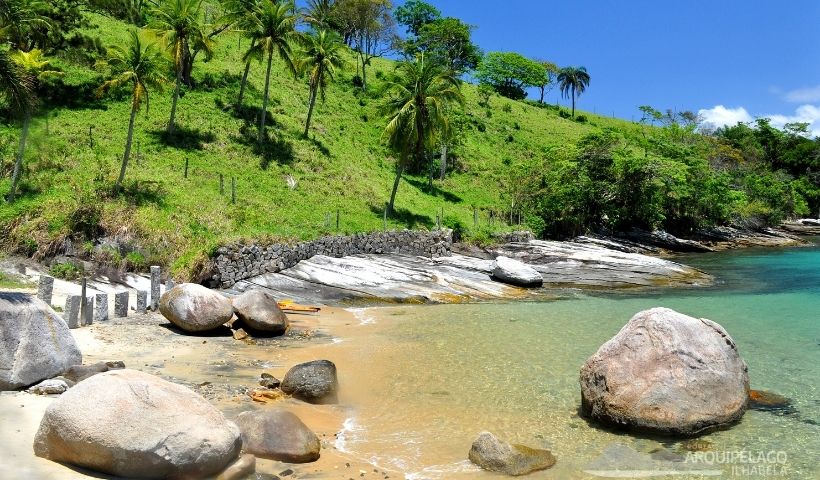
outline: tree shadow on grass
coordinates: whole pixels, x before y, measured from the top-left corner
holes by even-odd
[[[129,182],[125,182],[122,189],[121,194],[128,203],[135,206],[143,206],[149,204],[160,206],[165,206],[165,201],[166,192],[161,182],[152,180],[137,180]]]
[[[416,214],[404,208],[398,208],[394,207],[392,214],[389,218],[390,220],[400,222],[405,225],[407,229],[413,229],[419,226],[423,226],[431,229],[435,224],[434,220],[430,217],[425,215]],[[378,214],[380,217],[384,215],[385,205],[376,206],[371,204],[370,209],[374,214]]]
[[[151,135],[164,145],[167,146],[184,150],[203,150],[206,144],[215,141],[215,135],[211,132],[202,132],[201,130],[189,128],[177,125],[173,134],[169,135],[166,129],[151,131]]]
[[[330,157],[330,151],[326,145],[320,140],[319,140],[314,137],[310,137],[310,139],[309,139],[314,146],[326,157]]]
[[[448,202],[453,203],[461,203],[464,199],[450,192],[448,192],[434,185],[431,191],[428,181],[419,179],[405,177],[404,180],[418,189],[430,195],[437,197],[441,197]]]
[[[282,138],[271,138],[270,130],[261,143],[258,141],[258,130],[249,124],[245,124],[240,130],[240,134],[232,136],[234,141],[252,148],[253,154],[260,156],[260,168],[266,171],[273,162],[277,163],[281,165],[291,164],[295,159],[295,153],[292,143]],[[279,126],[277,122],[271,121],[275,126]]]

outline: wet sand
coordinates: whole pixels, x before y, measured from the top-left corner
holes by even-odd
[[[357,349],[347,338],[362,337],[357,330],[374,328],[343,309],[324,307],[319,315],[290,315],[291,329],[284,338],[235,340],[227,328],[209,335],[189,335],[175,329],[159,314],[135,315],[72,330],[83,354],[83,364],[120,360],[129,368],[140,370],[192,388],[213,403],[231,420],[241,412],[255,409],[282,408],[293,412],[320,437],[322,445],[321,457],[317,462],[297,465],[261,459],[257,459],[257,472],[280,477],[321,479],[402,478],[400,474],[376,468],[366,462],[352,458],[336,447],[344,445],[337,438],[347,419],[354,415],[356,397],[365,386],[357,385],[356,375],[350,375],[358,366]],[[6,455],[0,466],[0,479],[31,478],[68,479],[93,478],[114,478],[93,472],[77,469],[35,457],[32,448],[34,437],[45,409],[58,396],[37,396],[22,392],[3,392],[0,396],[0,448]],[[312,405],[290,398],[267,404],[255,403],[248,394],[258,387],[259,376],[264,372],[282,379],[289,368],[296,364],[317,359],[329,359],[337,365],[341,388],[339,405]]]

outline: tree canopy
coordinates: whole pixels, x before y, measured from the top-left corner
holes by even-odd
[[[484,56],[476,72],[476,78],[482,83],[489,85],[499,94],[509,98],[518,100],[526,98],[526,88],[537,86],[545,84],[546,70],[539,62],[529,59],[520,54],[513,52],[490,52]]]

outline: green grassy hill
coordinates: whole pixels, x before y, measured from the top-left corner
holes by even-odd
[[[336,211],[340,214],[340,232],[349,233],[383,229],[382,213],[394,178],[394,160],[380,138],[385,121],[378,113],[382,78],[394,68],[391,60],[376,61],[368,73],[370,91],[365,95],[353,87],[351,79],[357,73],[353,57],[329,90],[326,103],[318,103],[309,140],[301,137],[307,110],[308,89],[305,79],[295,80],[275,61],[269,112],[271,142],[261,152],[255,143],[256,117],[262,102],[264,66],[253,64],[245,112],[237,116],[230,107],[237,96],[242,68],[239,35],[220,34],[214,59],[207,63],[197,60],[193,74],[199,86],[180,99],[177,120],[181,134],[168,144],[163,134],[169,115],[172,90],[151,94],[150,112],[142,111],[137,119],[134,154],[126,178],[126,194],[114,198],[109,193],[119,170],[130,108],[127,93],[86,103],[81,99],[100,84],[101,73],[59,58],[54,63],[65,71],[65,106],[45,105],[35,119],[22,182],[23,195],[14,205],[0,204],[0,224],[7,249],[49,255],[65,237],[74,233],[130,235],[146,251],[147,261],[171,265],[179,276],[184,276],[217,245],[243,238],[273,237],[302,240],[336,232]],[[557,110],[494,97],[492,114],[478,104],[476,87],[465,84],[465,127],[454,170],[429,193],[425,177],[406,176],[396,199],[397,216],[389,221],[389,228],[433,228],[437,214],[443,209],[446,225],[462,224],[476,236],[487,235],[487,227],[473,228],[474,207],[485,225],[488,210],[508,210],[506,171],[517,162],[543,154],[550,146],[571,144],[585,134],[605,127],[638,128],[629,122],[587,114],[587,124],[559,117]],[[125,41],[126,25],[102,16],[88,14],[97,27],[86,32],[101,39],[106,46]],[[19,127],[5,124],[0,129],[0,144],[5,166],[13,159]],[[230,202],[231,177],[236,180],[236,204]],[[0,191],[8,191],[10,179],[0,179]],[[219,174],[225,177],[225,194],[219,192]],[[288,175],[298,182],[295,188],[288,187]],[[508,228],[497,221],[493,229]],[[187,158],[188,178],[183,176]]]

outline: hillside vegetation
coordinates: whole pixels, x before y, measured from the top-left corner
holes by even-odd
[[[106,78],[95,62],[104,56],[102,47],[125,44],[131,25],[98,13],[83,12],[86,23],[79,31],[94,44],[54,52],[49,67],[62,73],[43,81],[41,107],[34,113],[17,200],[0,205],[0,228],[4,250],[45,258],[59,252],[69,236],[78,250],[92,252],[94,239],[112,235],[139,246],[139,252],[124,259],[114,250],[97,259],[141,268],[156,262],[171,266],[179,277],[189,277],[216,246],[244,239],[310,239],[324,234],[374,231],[384,229],[384,212],[395,174],[395,155],[384,142],[385,119],[381,111],[386,80],[394,71],[395,61],[375,57],[368,68],[366,92],[354,85],[358,70],[354,51],[347,49],[347,65],[328,86],[325,102],[318,102],[308,138],[303,137],[309,93],[306,78],[295,78],[274,59],[268,112],[269,138],[261,145],[256,141],[265,77],[264,63],[252,63],[243,110],[232,109],[240,88],[247,39],[229,30],[217,36],[212,61],[198,59],[193,70],[194,89],[183,89],[176,117],[177,133],[170,137],[165,133],[174,88],[170,82],[163,92],[150,92],[150,103],[137,114],[131,161],[121,195],[111,191],[119,171],[132,103],[128,89],[101,98],[96,91]],[[439,215],[442,223],[479,242],[498,230],[518,228],[519,221],[543,236],[561,236],[600,226],[600,218],[621,219],[606,227],[663,227],[669,212],[657,210],[625,220],[634,203],[619,201],[603,190],[566,191],[608,179],[614,183],[625,170],[641,172],[645,181],[659,164],[670,169],[650,182],[653,190],[645,195],[687,203],[691,200],[678,189],[671,193],[668,178],[697,190],[688,175],[693,171],[715,173],[701,147],[705,139],[682,127],[667,135],[650,121],[638,124],[579,111],[575,119],[560,108],[503,98],[466,83],[462,87],[466,105],[452,117],[455,135],[444,180],[438,180],[438,165],[432,164],[436,179],[430,190],[426,171],[405,173],[387,228],[435,228]],[[777,180],[778,197],[754,210],[752,199],[732,175],[723,172],[720,187],[704,196],[707,203],[726,193],[733,203],[706,221],[729,220],[766,213],[786,195],[795,205],[777,214],[809,213],[805,198],[796,196],[790,178]],[[10,117],[0,128],[0,191],[7,192],[21,124]],[[608,158],[595,178],[590,168],[577,168],[592,149]],[[656,162],[664,145],[646,139],[655,135],[687,147]],[[744,163],[742,146],[728,146],[724,166]],[[599,203],[616,205],[620,214],[578,200],[595,194]],[[686,157],[697,150],[697,167],[670,163],[676,156]],[[640,166],[623,161],[636,156],[646,160]]]

